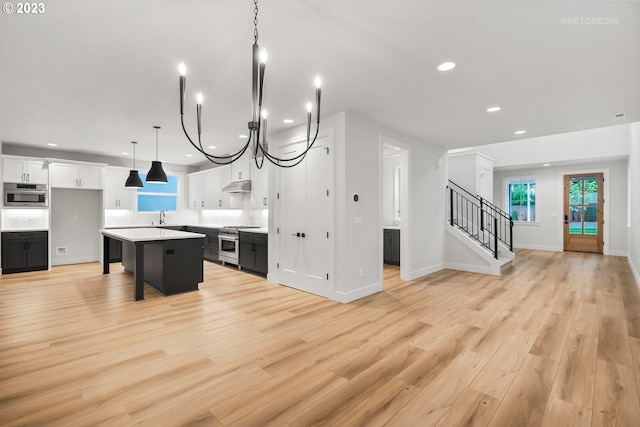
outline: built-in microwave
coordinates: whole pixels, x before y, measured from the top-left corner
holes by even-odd
[[[4,183],[4,207],[44,207],[48,206],[47,188],[46,184],[9,183]]]

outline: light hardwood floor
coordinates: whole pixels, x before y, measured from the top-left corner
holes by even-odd
[[[99,425],[326,426],[640,426],[640,295],[625,258],[589,254],[519,251],[516,266],[501,278],[446,270],[412,282],[402,282],[397,268],[385,268],[385,291],[350,304],[343,305],[268,282],[233,269],[205,263],[205,281],[197,292],[165,298],[146,286],[146,301],[133,302],[132,277],[114,263],[111,275],[103,275],[98,263],[58,267],[48,272],[5,275],[0,280],[0,425],[94,426]]]

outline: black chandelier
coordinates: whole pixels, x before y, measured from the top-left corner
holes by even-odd
[[[179,64],[180,107],[181,121],[183,130],[189,142],[198,151],[208,160],[215,164],[224,165],[230,164],[241,158],[251,144],[251,152],[258,168],[262,168],[265,158],[278,167],[288,168],[295,166],[301,162],[312,147],[318,136],[320,121],[321,81],[319,77],[315,78],[316,116],[316,129],[312,140],[311,135],[312,104],[307,102],[307,115],[306,148],[302,153],[290,158],[280,158],[269,154],[267,147],[267,114],[263,106],[263,87],[266,61],[267,57],[265,50],[259,51],[258,40],[258,0],[254,0],[254,42],[252,46],[252,120],[248,122],[249,136],[245,145],[235,153],[221,156],[210,154],[204,149],[201,138],[202,129],[201,120],[203,97],[201,93],[197,95],[196,113],[197,117],[197,145],[187,132],[184,121],[184,111],[186,80],[186,67],[184,63]],[[259,156],[262,160],[258,160]]]

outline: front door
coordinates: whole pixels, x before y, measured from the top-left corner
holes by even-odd
[[[564,251],[603,253],[603,177],[603,173],[594,173],[590,174],[565,175],[564,180]]]

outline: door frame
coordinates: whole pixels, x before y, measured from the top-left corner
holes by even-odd
[[[602,228],[603,244],[603,255],[610,255],[610,249],[609,239],[610,233],[610,205],[609,201],[610,187],[609,189],[610,177],[609,168],[594,168],[590,169],[580,169],[576,170],[566,169],[559,171],[558,178],[558,205],[561,211],[557,214],[558,230],[559,236],[561,236],[559,251],[564,251],[564,175],[571,175],[588,174],[597,173],[602,173],[604,181],[603,186],[603,219],[604,223]]]

